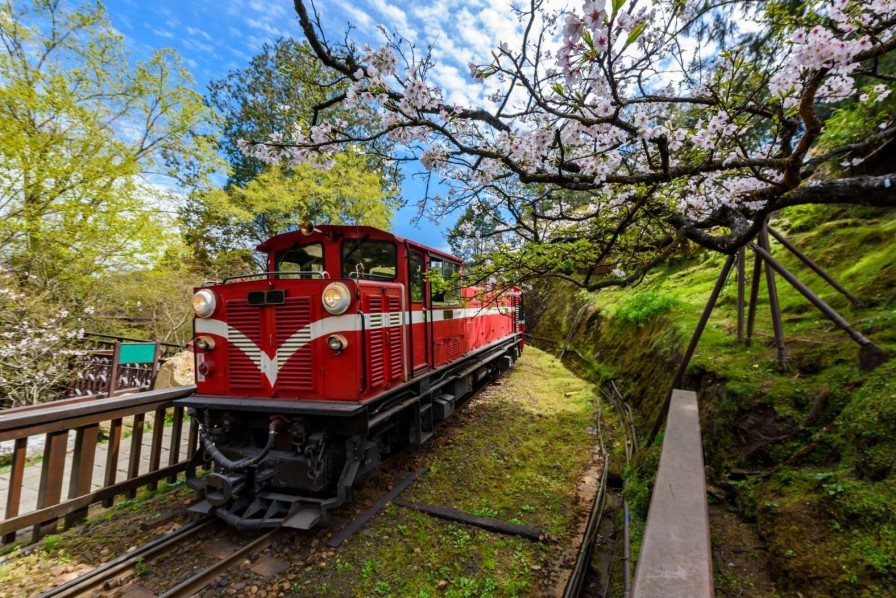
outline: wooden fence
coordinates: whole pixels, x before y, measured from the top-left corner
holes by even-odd
[[[194,385],[107,398],[78,398],[7,410],[0,413],[0,441],[15,441],[5,499],[5,515],[0,524],[0,535],[4,544],[14,541],[17,531],[32,527],[34,540],[57,529],[61,518],[67,528],[85,519],[89,505],[101,502],[108,507],[117,495],[134,496],[141,486],[153,488],[164,478],[174,481],[196,449],[197,441],[197,425],[185,417],[184,407],[173,407],[173,400],[190,395],[195,389]],[[44,436],[36,503],[33,509],[23,512],[22,496],[25,485],[28,438]],[[125,422],[130,423],[130,451],[125,479],[118,481],[119,455]],[[151,414],[152,425],[147,472],[140,474],[147,417]],[[105,455],[101,487],[94,490],[94,464],[100,445]],[[163,463],[163,448],[168,450],[167,462]],[[107,440],[101,444],[101,425]],[[162,446],[168,429],[168,447]],[[183,439],[185,423],[187,428],[187,443]],[[63,496],[66,480],[68,485],[65,500]],[[0,501],[4,498],[0,487]],[[170,424],[166,427],[166,415]]]

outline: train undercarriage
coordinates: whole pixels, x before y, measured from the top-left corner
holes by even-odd
[[[375,469],[385,457],[402,448],[421,445],[432,436],[435,424],[451,416],[457,406],[492,378],[510,367],[520,355],[521,337],[518,333],[485,347],[445,367],[417,377],[364,403],[219,397],[196,395],[179,401],[199,423],[200,445],[187,469],[187,484],[204,498],[191,509],[203,513],[212,512],[239,530],[284,527],[309,529],[328,520],[331,511],[349,501],[354,484]]]

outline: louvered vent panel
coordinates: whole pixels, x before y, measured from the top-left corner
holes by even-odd
[[[389,350],[390,372],[390,380],[403,380],[403,354],[402,331],[401,324],[402,318],[400,301],[398,297],[388,296],[389,310],[388,318],[389,320],[389,333],[390,343]]]
[[[458,336],[452,338],[449,343],[449,359],[455,359],[459,357],[462,353],[462,336]]]
[[[384,353],[385,335],[385,331],[383,327],[383,304],[381,296],[369,295],[370,330],[370,377],[369,386],[372,388],[381,387],[385,382],[385,357]]]
[[[277,360],[279,371],[277,380],[279,390],[310,391],[314,389],[313,370],[313,358],[310,345],[311,337],[311,329],[310,324],[312,320],[311,301],[310,297],[290,297],[283,305],[275,307],[277,347],[278,345]]]
[[[257,360],[259,353],[257,346],[261,337],[261,311],[259,307],[251,306],[241,301],[227,301],[229,375],[231,387],[239,389],[260,389],[262,384],[261,372],[253,359]]]

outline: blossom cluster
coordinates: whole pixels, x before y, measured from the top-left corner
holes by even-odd
[[[52,306],[45,297],[24,291],[10,275],[0,274],[0,396],[4,397],[3,407],[31,404],[55,398],[55,390],[68,379],[70,372],[66,349],[73,340],[83,335],[83,330],[74,328],[71,324],[77,324],[79,317],[63,308]],[[89,316],[94,310],[89,305],[83,312]]]
[[[516,50],[502,41],[487,64],[467,63],[472,81],[494,86],[488,98],[502,109],[484,118],[482,109],[445,105],[446,94],[428,79],[428,63],[400,68],[397,56],[409,56],[396,45],[362,49],[345,95],[346,108],[365,106],[380,114],[379,132],[400,144],[398,150],[418,159],[425,170],[452,185],[447,196],[428,197],[427,207],[443,213],[473,202],[487,201],[488,191],[513,178],[592,194],[601,199],[575,210],[612,218],[649,186],[674,212],[697,223],[710,221],[722,209],[750,215],[766,206],[755,198],[779,187],[783,166],[773,164],[782,151],[782,107],[788,115],[796,105],[852,99],[881,102],[887,98],[892,85],[881,83],[855,89],[860,58],[892,42],[896,4],[891,0],[809,0],[804,14],[787,24],[765,22],[769,52],[747,60],[737,51],[725,51],[686,33],[689,25],[701,20],[711,27],[714,16],[703,1],[661,0],[643,7],[624,0],[584,0],[579,9],[556,13],[522,13],[542,31]],[[353,141],[343,122],[331,121],[304,131],[298,128],[265,144],[245,144],[244,150],[265,161],[325,161],[338,147]],[[562,203],[538,207],[545,235],[577,224]],[[746,80],[758,81],[758,89],[743,89]],[[797,123],[795,135],[803,135],[806,123]],[[752,15],[760,27],[764,17]]]

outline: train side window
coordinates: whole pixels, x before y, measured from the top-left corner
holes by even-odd
[[[430,267],[429,274],[431,287],[432,299],[433,303],[441,303],[451,305],[456,305],[460,303],[460,295],[459,291],[460,281],[460,273],[461,265],[456,262],[436,258],[432,258],[430,262]]]
[[[304,278],[311,278],[315,272],[322,272],[324,268],[323,245],[319,243],[314,243],[303,246],[297,246],[284,250],[278,251],[275,256],[275,271],[287,273],[278,276],[283,279]],[[296,272],[296,274],[289,274],[289,272]]]
[[[421,255],[413,251],[410,255],[410,264],[409,281],[411,302],[415,303],[419,303],[423,301],[424,285],[423,259]]]
[[[395,280],[397,269],[397,257],[395,244],[388,241],[371,241],[364,239],[350,239],[343,242],[341,273],[343,278],[358,278],[374,280]]]

